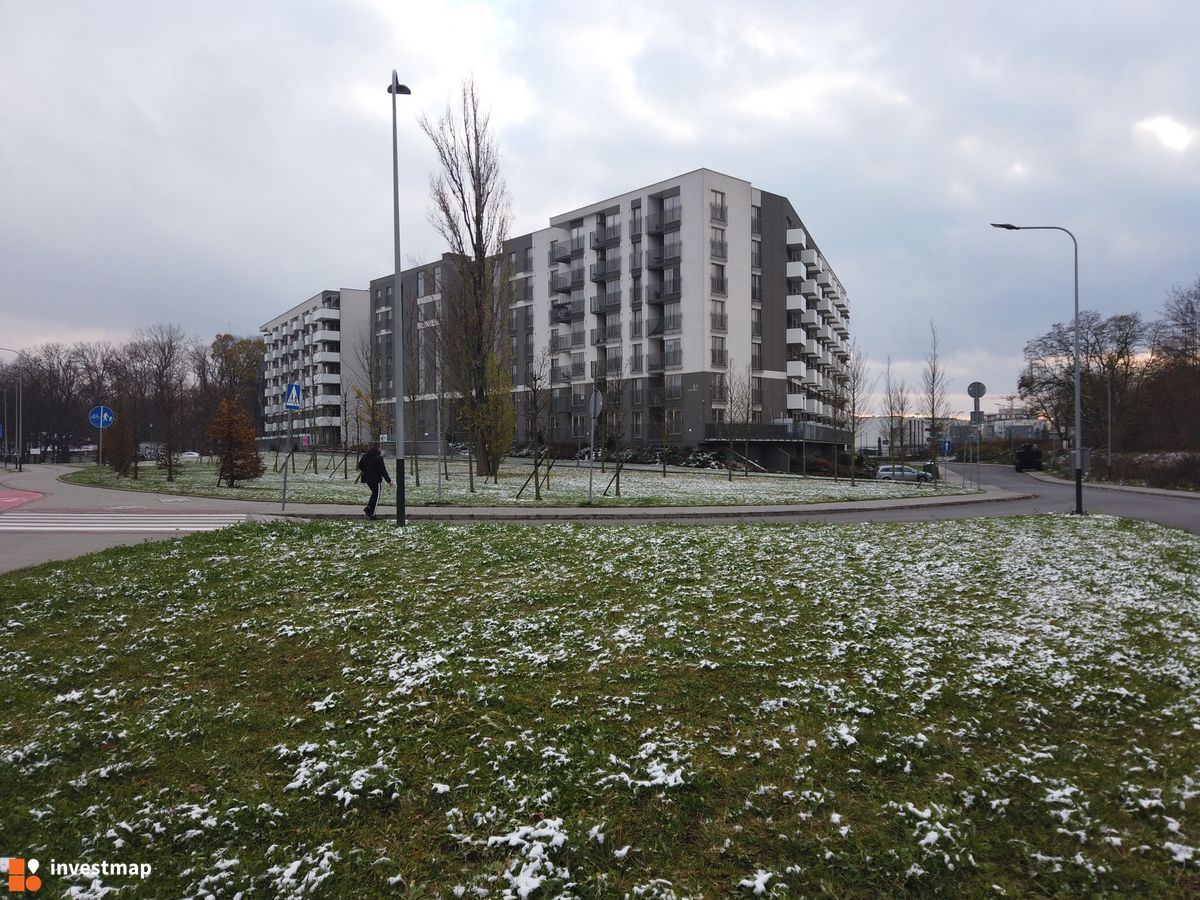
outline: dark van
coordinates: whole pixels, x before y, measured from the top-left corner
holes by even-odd
[[[1023,444],[1015,451],[1015,468],[1018,473],[1027,469],[1043,471],[1042,453],[1041,448],[1033,444]]]

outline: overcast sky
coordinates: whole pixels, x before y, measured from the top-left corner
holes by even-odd
[[[413,91],[401,111],[402,242],[405,258],[432,259],[443,250],[426,218],[432,150],[414,121],[421,111],[435,116],[470,73],[490,106],[515,215],[514,234],[547,226],[549,216],[702,166],[744,179],[791,200],[849,292],[853,334],[868,355],[918,383],[931,319],[937,322],[957,410],[968,410],[967,383],[986,382],[985,411],[1014,390],[1024,342],[1072,315],[1071,245],[1062,233],[997,231],[988,222],[1066,226],[1080,239],[1081,306],[1107,314],[1136,310],[1153,319],[1171,286],[1194,282],[1200,262],[1200,4],[1191,2],[878,2],[450,3],[383,0],[176,3],[156,0],[0,0],[0,346],[25,347],[47,341],[122,340],[141,324],[175,323],[202,339],[227,330],[243,334],[324,288],[363,287],[392,267],[390,101],[385,89],[393,67]]]

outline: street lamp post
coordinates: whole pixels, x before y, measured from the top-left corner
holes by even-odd
[[[398,82],[397,72],[393,70],[391,81],[387,89],[391,97],[392,119],[394,235],[394,258],[393,313],[395,341],[394,363],[395,398],[396,404],[395,425],[397,488],[396,525],[402,528],[405,524],[405,470],[403,396],[404,382],[404,324],[401,283],[402,263],[401,259],[398,170],[397,115],[396,96],[411,94],[410,88]]]
[[[15,401],[16,435],[17,457],[17,472],[23,472],[23,374],[18,367],[17,374],[17,389]],[[20,351],[10,348],[0,346],[0,351],[12,352],[19,355]],[[5,439],[7,444],[8,438],[6,433]]]
[[[1075,480],[1076,507],[1075,514],[1083,515],[1082,457],[1081,390],[1081,372],[1080,355],[1081,337],[1079,329],[1078,243],[1072,232],[1061,226],[1018,226],[1007,223],[991,223],[992,227],[1008,230],[1054,230],[1064,232],[1071,238],[1074,250],[1074,440],[1073,461]]]

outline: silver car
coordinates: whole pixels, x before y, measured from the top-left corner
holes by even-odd
[[[908,466],[896,465],[885,465],[878,468],[873,477],[878,480],[895,481],[927,482],[932,481],[932,475],[926,472],[918,470]]]

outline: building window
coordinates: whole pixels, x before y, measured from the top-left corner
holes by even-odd
[[[752,350],[751,357],[751,367],[752,371],[762,371],[762,360],[761,355],[762,347],[761,343],[756,342],[751,345]]]
[[[755,273],[751,275],[751,301],[762,301],[762,275]]]
[[[682,361],[681,340],[677,338],[665,340],[664,351],[665,358],[664,361],[666,367],[682,366]]]
[[[761,268],[761,240],[752,239],[751,244],[751,265],[755,268]]]
[[[667,399],[678,400],[682,398],[682,374],[667,374],[665,377],[665,390]]]
[[[722,336],[713,336],[711,339],[711,365],[719,367],[723,367],[727,364],[726,351],[726,339]]]
[[[631,413],[631,418],[632,436],[635,438],[642,438],[644,434],[644,423],[643,412],[639,410],[633,410]]]
[[[714,299],[710,301],[711,309],[711,326],[713,330],[723,331],[727,330],[726,302]]]
[[[632,344],[632,353],[631,372],[640,374],[643,370],[643,348],[641,343]]]
[[[761,234],[761,206],[751,206],[751,232],[755,234]]]
[[[645,383],[643,379],[634,379],[632,382],[632,404],[638,407],[644,403],[645,395]]]
[[[672,435],[678,435],[682,433],[682,410],[675,408],[667,408],[666,413],[667,434]]]
[[[757,307],[751,307],[751,333],[752,337],[762,337],[762,309]]]

